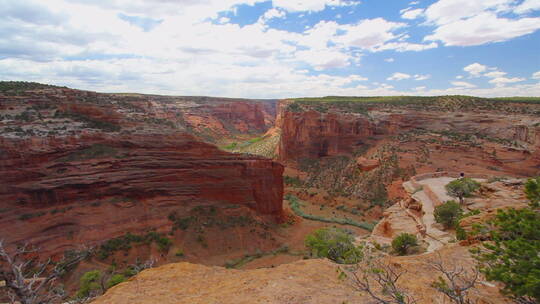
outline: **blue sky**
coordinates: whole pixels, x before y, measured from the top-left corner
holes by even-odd
[[[26,1],[0,0],[0,80],[17,80],[36,81],[105,92],[132,92],[177,95],[202,95],[255,98],[276,98],[335,95],[432,95],[463,94],[481,96],[540,96],[540,0],[433,0],[427,1],[379,0],[68,0]]]

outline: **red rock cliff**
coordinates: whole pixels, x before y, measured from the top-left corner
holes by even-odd
[[[283,184],[282,179],[283,166],[268,159],[230,154],[219,150],[211,145],[196,141],[192,136],[184,134],[162,135],[111,136],[102,134],[78,137],[56,138],[32,138],[24,140],[0,138],[2,153],[0,157],[0,237],[9,242],[31,242],[42,248],[45,252],[58,253],[77,244],[95,243],[121,235],[128,231],[134,233],[171,226],[166,216],[173,210],[187,210],[199,205],[222,205],[232,204],[249,207],[258,215],[280,216],[282,211]]]
[[[287,109],[289,103],[286,101],[281,101],[279,105],[278,116],[276,120],[276,126],[282,129],[282,134],[278,149],[279,159],[284,161],[291,160],[299,160],[303,158],[314,158],[344,154],[350,154],[363,145],[366,138],[372,136],[375,130],[375,126],[365,115],[352,113],[323,113],[312,110],[296,112]]]

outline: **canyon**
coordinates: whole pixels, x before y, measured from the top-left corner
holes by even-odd
[[[306,235],[321,227],[339,226],[353,233],[359,243],[388,248],[392,238],[404,231],[420,236],[431,232],[428,205],[422,198],[429,195],[429,186],[421,184],[424,177],[455,178],[460,171],[483,179],[482,191],[466,207],[482,212],[462,222],[465,231],[503,207],[524,207],[523,180],[540,174],[540,102],[515,99],[493,99],[458,96],[424,97],[339,97],[268,100],[99,93],[35,84],[8,83],[0,93],[0,236],[10,248],[28,242],[40,248],[41,256],[57,258],[72,250],[91,250],[94,255],[63,280],[69,292],[77,291],[79,277],[92,269],[125,268],[137,261],[155,258],[158,268],[148,270],[111,289],[95,303],[167,303],[172,295],[178,297],[170,303],[205,303],[209,301],[247,303],[256,298],[272,303],[328,303],[332,301],[364,301],[368,299],[337,279],[338,266],[326,260],[310,260],[304,242]],[[419,296],[420,303],[432,303],[434,295],[428,284],[431,277],[425,263],[440,253],[445,261],[458,259],[471,268],[474,261],[467,251],[477,240],[458,242],[452,233],[442,236],[443,246],[420,237],[426,253],[410,257],[397,257],[380,250],[382,258],[408,272],[405,287]],[[504,297],[489,297],[498,289],[483,280],[475,296],[482,303],[504,303]],[[202,293],[197,291],[211,279],[214,287]],[[520,180],[505,184],[502,178]],[[190,289],[186,290],[184,280],[190,280]]]

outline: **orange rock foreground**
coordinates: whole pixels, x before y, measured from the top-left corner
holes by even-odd
[[[113,303],[118,304],[135,304],[158,303],[162,304],[183,303],[195,304],[224,303],[244,304],[261,303],[283,304],[288,303],[368,303],[370,299],[366,295],[356,291],[348,281],[339,279],[338,265],[326,260],[304,260],[274,268],[266,268],[250,270],[237,270],[184,263],[169,264],[158,268],[146,270],[128,281],[112,288],[104,295],[92,303],[97,304]],[[445,303],[442,295],[430,287],[430,283],[437,279],[437,274],[427,262],[438,257],[434,254],[406,257],[393,257],[389,260],[401,271],[406,272],[398,282],[401,287],[406,289],[420,303]],[[471,294],[474,299],[479,299],[478,303],[505,303],[498,293],[497,289],[487,282],[480,282]],[[456,261],[465,267],[472,267],[473,263],[467,248],[456,245],[439,251],[444,261]]]

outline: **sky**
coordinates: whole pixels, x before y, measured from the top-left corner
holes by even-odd
[[[197,95],[254,98],[281,98],[336,95],[351,96],[405,95],[540,96],[540,0],[281,0],[0,0],[0,80],[34,81],[102,92],[130,92],[171,95]]]

